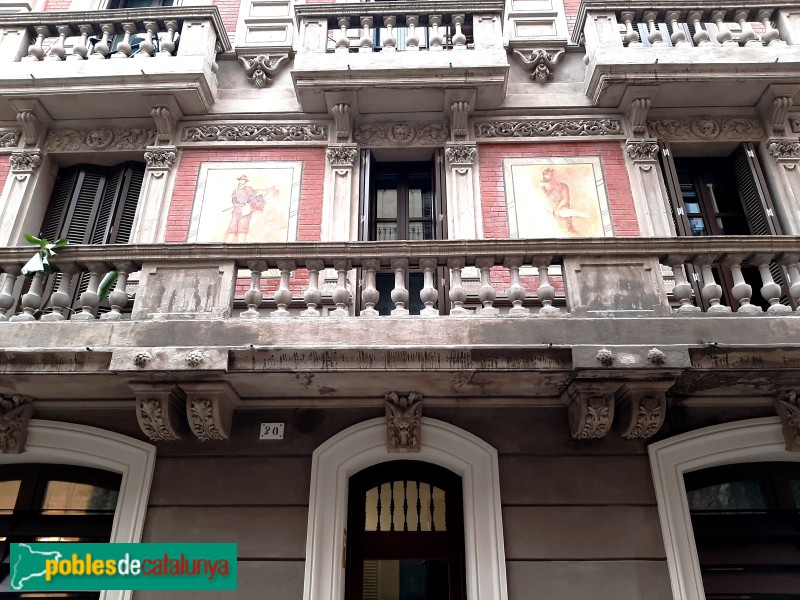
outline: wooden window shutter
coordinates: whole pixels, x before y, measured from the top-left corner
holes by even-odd
[[[666,143],[661,143],[659,155],[665,182],[667,195],[670,203],[670,212],[678,235],[683,236],[687,236],[691,235],[690,227],[681,192],[676,168],[674,162],[670,145]]]
[[[752,235],[780,235],[782,231],[776,217],[772,201],[752,144],[746,143],[735,152],[733,157],[737,183],[744,210],[749,222]]]

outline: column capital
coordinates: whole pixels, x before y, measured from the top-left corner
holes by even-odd
[[[169,170],[174,164],[177,158],[177,148],[174,146],[148,146],[145,151],[144,156],[148,170]]]
[[[646,161],[655,161],[660,149],[658,144],[655,140],[649,139],[628,139],[626,142],[626,152],[629,158],[635,162]]]
[[[12,173],[23,174],[29,174],[35,171],[42,163],[43,154],[38,150],[16,150],[11,152],[10,159],[11,169]]]
[[[800,139],[796,138],[772,138],[766,141],[766,146],[769,152],[773,157],[777,161],[784,159],[800,159]]]
[[[447,144],[445,147],[445,156],[448,163],[453,167],[458,167],[463,168],[472,166],[477,157],[477,145],[474,143],[468,143],[460,142],[453,144]]]
[[[341,144],[337,145],[329,145],[326,154],[328,160],[331,166],[335,168],[352,168],[358,154],[358,147],[354,144]]]

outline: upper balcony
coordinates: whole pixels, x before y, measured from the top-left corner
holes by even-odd
[[[204,114],[214,104],[217,95],[216,54],[231,48],[217,8],[192,6],[117,10],[24,13],[0,16],[0,30],[4,31],[0,45],[0,120],[13,120],[16,114],[11,105],[16,100],[38,99],[51,119],[111,118],[150,116],[151,106],[145,98],[149,95],[171,98],[168,102],[182,114]]]
[[[626,102],[626,90],[632,86],[651,86],[652,107],[752,107],[757,105],[771,84],[800,84],[800,16],[786,4],[754,0],[738,6],[703,0],[621,2],[613,0],[582,0],[573,35],[573,42],[585,43],[587,66],[584,91],[596,106],[615,107]]]
[[[498,0],[445,0],[405,1],[386,3],[320,3],[295,5],[301,39],[292,74],[298,98],[307,112],[327,112],[330,107],[324,93],[347,91],[356,94],[355,102],[360,113],[428,111],[445,111],[446,90],[476,90],[475,109],[496,108],[504,98],[509,66],[502,37],[503,2]]]

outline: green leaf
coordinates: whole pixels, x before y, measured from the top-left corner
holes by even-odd
[[[38,252],[22,267],[22,275],[32,275],[38,272],[44,272],[45,270],[43,259],[42,255]]]
[[[41,243],[44,241],[34,236],[29,234],[25,234],[24,237],[29,243],[40,247],[44,244]]]
[[[54,248],[61,248],[69,244],[69,240],[66,238],[60,238],[53,243]]]
[[[115,284],[118,278],[119,274],[117,271],[110,271],[105,275],[98,288],[97,292],[101,300],[107,298],[113,285]]]

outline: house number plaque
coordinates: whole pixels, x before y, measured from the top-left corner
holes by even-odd
[[[284,431],[285,423],[261,423],[259,440],[282,440],[284,437]]]

